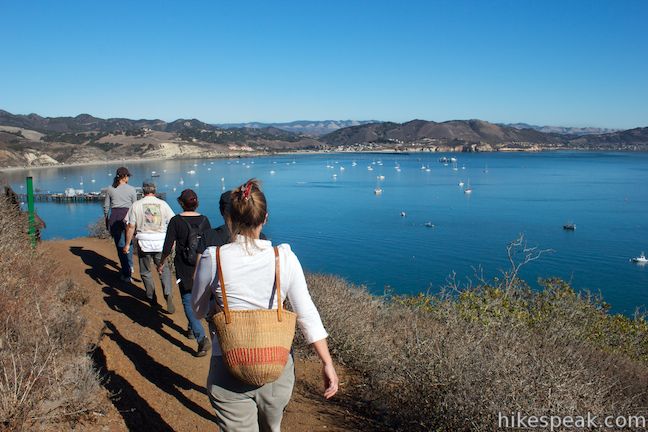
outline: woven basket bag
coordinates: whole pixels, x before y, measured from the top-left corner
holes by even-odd
[[[274,249],[275,259],[275,283],[272,291],[276,290],[278,309],[246,310],[229,310],[220,259],[220,247],[216,251],[217,270],[222,294],[223,310],[216,314],[211,319],[217,334],[224,361],[232,375],[244,382],[252,385],[259,386],[275,381],[280,377],[288,360],[295,332],[296,320],[296,313],[283,309],[280,286],[280,263],[278,249],[275,245]],[[271,309],[273,301],[271,295]]]

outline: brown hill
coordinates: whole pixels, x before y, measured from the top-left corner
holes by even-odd
[[[322,137],[321,140],[330,145],[345,146],[364,143],[379,143],[424,144],[432,142],[455,147],[462,147],[479,144],[487,144],[497,147],[512,145],[526,146],[537,145],[552,147],[562,144],[565,140],[557,135],[544,133],[529,129],[521,130],[509,127],[501,126],[479,120],[456,120],[439,123],[431,121],[415,120],[401,124],[393,123],[382,123],[356,126],[342,129]]]

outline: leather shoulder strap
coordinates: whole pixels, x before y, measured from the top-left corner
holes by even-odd
[[[277,311],[278,321],[282,322],[282,311],[283,307],[282,303],[283,303],[281,295],[280,284],[280,261],[278,247],[274,245],[275,263],[275,283],[277,298],[277,302],[278,306]]]
[[[218,277],[222,295],[223,306],[223,310],[225,315],[225,320],[228,325],[231,321],[231,317],[228,305],[225,286],[224,281],[221,262],[220,257],[220,247],[216,247],[216,260]]]

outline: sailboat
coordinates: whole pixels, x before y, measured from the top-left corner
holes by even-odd
[[[381,178],[379,178],[383,176],[377,176],[376,186],[374,190],[374,194],[377,195],[383,194],[382,193],[383,191],[380,185]],[[383,178],[384,180],[384,177]]]
[[[470,185],[470,181],[468,180],[466,188],[464,190],[464,194],[471,194],[473,190],[471,186]]]

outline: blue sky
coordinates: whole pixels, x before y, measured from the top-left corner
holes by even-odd
[[[158,118],[165,120],[195,117],[207,122],[288,121],[303,119],[376,119],[402,122],[416,118],[438,121],[477,118],[493,122],[526,122],[531,124],[625,128],[648,126],[648,2],[644,1],[563,0],[559,1],[226,1],[48,1],[0,0],[0,108],[18,114],[36,113],[47,116],[91,114],[101,117]]]

